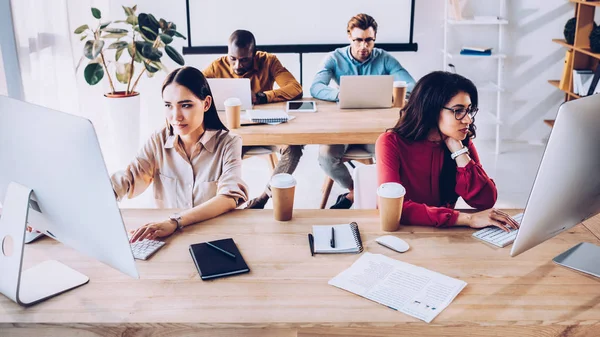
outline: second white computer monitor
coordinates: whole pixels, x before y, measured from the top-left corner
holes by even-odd
[[[565,103],[560,107],[529,197],[519,231],[511,250],[511,256],[516,256],[578,224],[600,212],[600,95],[594,95]],[[593,258],[600,271],[600,256],[586,256],[587,259]]]

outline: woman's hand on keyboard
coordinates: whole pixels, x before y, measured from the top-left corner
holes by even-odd
[[[171,235],[177,228],[176,224],[169,220],[160,222],[150,223],[143,226],[134,231],[133,232],[130,241],[132,243],[138,241],[146,239],[153,240],[159,237],[163,237]]]
[[[519,228],[519,223],[513,219],[510,215],[500,210],[491,208],[491,209],[471,214],[461,213],[459,215],[464,215],[465,221],[470,227],[479,229],[491,226],[495,226],[500,228],[508,232],[511,230]],[[459,222],[461,217],[459,216]]]

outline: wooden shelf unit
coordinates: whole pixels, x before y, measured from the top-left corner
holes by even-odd
[[[576,27],[574,45],[568,44],[565,39],[553,39],[552,41],[565,47],[572,50],[573,62],[570,62],[571,66],[564,75],[567,78],[563,79],[569,84],[567,89],[561,89],[559,85],[560,80],[548,80],[550,84],[564,91],[565,95],[565,101],[569,101],[582,97],[573,92],[573,82],[572,77],[573,69],[581,70],[586,69],[594,70],[599,66],[600,60],[600,53],[595,53],[591,51],[590,46],[589,36],[594,26],[594,18],[596,7],[600,7],[600,0],[591,1],[579,0],[568,0],[575,5],[575,15],[577,22]],[[545,124],[550,124],[547,120]]]

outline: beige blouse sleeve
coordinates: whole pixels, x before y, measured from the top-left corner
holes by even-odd
[[[223,152],[223,164],[222,173],[218,180],[217,187],[217,194],[231,197],[235,199],[238,206],[248,200],[248,187],[242,179],[242,161],[241,157],[242,149],[242,138],[236,135],[225,145]]]
[[[120,201],[126,196],[130,199],[139,195],[145,191],[152,182],[156,165],[155,150],[158,136],[154,134],[139,152],[134,160],[129,164],[125,170],[114,173],[111,177],[112,186],[118,201]]]

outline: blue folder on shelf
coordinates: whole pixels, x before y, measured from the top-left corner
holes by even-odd
[[[492,48],[477,48],[465,47],[461,49],[460,54],[460,55],[477,56],[491,56],[492,54]]]

